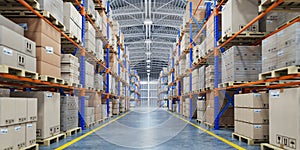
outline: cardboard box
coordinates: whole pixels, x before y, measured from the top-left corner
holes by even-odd
[[[0,16],[0,25],[4,26],[17,33],[23,36],[24,34],[24,29],[20,26],[12,21],[1,15]]]
[[[5,149],[9,150],[13,149],[17,149],[17,147],[15,147],[15,143],[14,130],[14,126],[6,126],[4,127],[0,127],[0,149]]]
[[[253,124],[268,124],[269,122],[269,109],[259,109],[241,108],[234,108],[234,116],[235,120],[240,121],[241,121]]]
[[[37,99],[35,98],[27,98],[27,120],[30,121],[37,121]]]
[[[26,146],[25,137],[26,127],[25,129],[25,124],[17,124],[19,125],[14,125],[13,137],[14,141],[13,139],[15,146],[13,147],[16,147],[18,149],[25,148]]]
[[[7,47],[15,50],[19,52],[27,55],[33,57],[36,55],[35,42],[31,41],[31,40],[26,38],[12,30],[7,27],[0,25],[0,45],[3,45]],[[16,40],[17,39],[19,40]]]
[[[0,98],[0,126],[5,126],[9,125],[14,124],[17,122],[16,119],[15,115],[16,107],[15,98],[1,97]]]
[[[20,97],[37,98],[38,106],[38,111],[37,132],[37,138],[40,139],[44,139],[55,135],[60,133],[60,95],[59,93],[49,92],[14,92],[10,94],[13,97]]]
[[[234,103],[235,107],[252,108],[269,108],[269,94],[267,93],[249,93],[247,94],[236,94],[234,99]]]
[[[43,46],[42,45],[38,45],[39,41],[38,42],[30,38],[35,38],[37,40],[41,40],[47,42],[48,39],[45,39],[45,36],[42,37],[42,39],[35,37],[34,36],[28,37],[30,35],[34,35],[31,33],[36,32],[40,32],[46,35],[50,38],[58,43],[60,43],[61,39],[61,34],[55,29],[42,19],[38,18],[9,18],[13,21],[24,26],[25,26],[25,37],[26,37],[36,42],[37,44],[35,45],[39,46]],[[59,50],[60,52],[60,49]]]
[[[64,64],[71,64],[76,66],[79,67],[79,62],[78,58],[74,56],[71,54],[62,54],[61,57],[61,63]]]
[[[197,110],[200,111],[204,111],[206,108],[206,102],[202,100],[198,100],[197,103]]]
[[[26,123],[25,129],[26,127],[25,137],[26,143],[26,147],[32,145],[36,143],[36,122],[28,122],[30,123]]]
[[[27,102],[28,102],[27,98],[14,98],[15,104],[15,123],[20,124],[18,123],[23,123],[28,121],[27,118],[28,120],[27,111]]]
[[[300,105],[300,88],[291,88],[289,89],[285,89],[271,90],[270,93],[270,111],[269,109],[270,115],[270,144],[289,150],[299,149],[300,147],[300,120],[299,116],[300,112],[299,109]]]
[[[235,126],[234,132],[241,135],[248,137],[255,140],[268,140],[269,138],[269,125],[253,124],[237,121],[234,122]]]
[[[55,54],[52,47],[38,47],[36,48],[37,52],[37,61],[42,61],[46,63],[50,64],[57,67],[61,67],[60,59],[60,55]]]
[[[61,70],[60,72],[61,68],[60,67],[54,66],[45,62],[41,61],[37,61],[37,72],[42,75],[47,75],[59,78],[61,77]]]

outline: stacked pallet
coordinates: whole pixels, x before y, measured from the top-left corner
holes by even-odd
[[[86,98],[88,101],[88,107],[93,107],[94,109],[94,114],[93,112],[94,117],[94,121],[100,121],[102,118],[102,113],[101,115],[102,111],[101,101],[101,97],[98,93],[94,92],[90,92],[92,93],[86,93]]]
[[[39,6],[40,4],[40,9],[43,10],[47,11],[62,24],[64,21],[64,8],[63,1],[59,0],[50,0],[52,1],[44,0],[38,0]]]
[[[224,107],[228,101],[228,100],[222,92],[219,93],[219,97],[218,110],[216,111],[215,102],[214,97],[215,99],[215,93],[214,91],[210,91],[206,93],[206,111],[205,115],[206,123],[212,127],[214,125],[216,117],[218,115],[216,112],[220,112]],[[219,119],[219,125],[222,127],[229,127],[234,125],[234,111],[233,106],[229,106],[223,114]],[[229,96],[233,96],[233,92],[226,91]]]
[[[214,79],[215,81],[214,74],[215,74],[214,67],[213,65],[210,65],[206,67],[205,70],[205,88],[213,89],[214,87]]]
[[[70,54],[62,54],[61,57],[61,76],[65,81],[69,81],[71,83],[79,84],[79,65],[78,58]]]
[[[84,120],[86,125],[89,126],[90,124],[95,122],[94,107],[85,107],[84,114]]]
[[[300,23],[295,23],[287,28],[269,37],[262,41],[262,72],[265,72],[274,70],[285,67],[291,66],[295,66],[300,65],[300,41],[299,43],[300,33],[299,29],[300,27]]]
[[[46,75],[51,76],[58,78],[62,77],[61,76],[61,65],[60,61],[61,53],[61,34],[44,20],[39,18],[11,18],[15,23],[26,25],[27,29],[24,34],[25,36],[26,37],[36,42],[36,44],[37,72],[42,75]]]
[[[95,73],[94,66],[88,62],[86,60],[85,63],[85,87],[88,88],[94,88],[94,77]]]
[[[206,102],[203,100],[198,100],[197,103],[197,120],[203,122],[205,122],[205,115],[206,111],[205,113],[206,109]]]
[[[78,127],[78,97],[72,96],[61,96],[60,103],[60,130],[63,132],[73,129],[77,127]]]
[[[274,145],[283,149],[292,150],[298,149],[300,146],[299,127],[300,129],[299,122],[299,105],[300,99],[299,95],[300,91],[300,88],[291,88],[287,89],[279,89],[270,91],[269,100],[270,105],[269,106],[270,126],[269,134],[270,144]]]
[[[101,90],[102,92],[103,88],[103,76],[99,74],[95,74],[94,79],[94,85],[95,89]]]
[[[235,95],[235,109],[234,107],[235,116],[234,114],[235,126],[234,133],[238,135],[239,136],[243,136],[249,138],[255,142],[259,142],[268,141],[269,137],[269,94],[267,93],[250,93],[248,94],[241,94]]]
[[[261,73],[261,47],[259,46],[232,46],[231,48],[222,54],[222,83],[226,82],[245,81],[257,81],[258,79],[258,74]]]
[[[96,33],[95,29],[90,22],[86,22],[85,25],[85,49],[88,53],[89,52],[94,55],[96,54],[95,49],[96,51]]]
[[[27,70],[29,71],[36,72],[36,49],[35,42],[34,42],[29,39],[24,37],[24,29],[20,27],[20,26],[0,15],[0,50],[4,53],[1,53],[0,58],[0,64]]]
[[[199,73],[199,69],[194,69],[192,72],[192,91],[198,91],[200,88],[200,83],[199,76],[200,78]]]
[[[184,110],[183,115],[186,117],[191,118],[196,117],[197,112],[196,111],[197,100],[194,98],[193,97],[191,102],[190,98],[185,98],[185,100],[183,104],[183,112]],[[192,101],[192,105],[191,103]]]
[[[0,139],[0,149],[20,149],[36,144],[36,132],[37,110],[37,98],[15,98],[9,97],[9,91],[2,90],[0,100],[0,132],[1,130]]]
[[[82,24],[82,18],[80,14],[73,5],[73,4],[69,2],[65,2],[63,6],[64,10],[63,9],[64,24],[66,28],[66,31],[64,31],[70,35],[70,37],[78,39],[79,42],[81,42],[81,38],[82,32],[81,34]]]
[[[56,135],[60,133],[60,95],[59,93],[49,92],[37,91],[39,92],[15,92],[11,93],[11,97],[17,97],[36,98],[37,100],[37,110],[38,114],[36,130],[36,135],[37,139],[42,140]]]
[[[111,110],[113,115],[118,115],[120,112],[120,100],[118,99],[112,99],[112,110]]]
[[[205,87],[205,83],[206,79],[205,72],[206,66],[201,66],[199,69],[199,89],[204,89]]]
[[[96,48],[96,51],[95,49],[96,54],[96,58],[99,60],[104,60],[104,51],[103,47],[104,47],[102,40],[98,38],[96,38],[96,46],[95,44]]]

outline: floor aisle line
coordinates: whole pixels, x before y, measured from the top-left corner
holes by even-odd
[[[244,148],[240,147],[240,146],[233,143],[213,133],[193,123],[176,115],[168,111],[167,112],[179,119],[193,126],[206,133],[214,137],[227,144],[239,150],[247,150]]]
[[[86,137],[99,130],[112,123],[125,116],[129,114],[132,111],[128,112],[108,122],[100,126],[95,129],[94,129],[83,135],[63,145],[55,149],[58,150],[62,150],[70,146]]]

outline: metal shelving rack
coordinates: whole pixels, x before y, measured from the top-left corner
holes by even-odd
[[[115,97],[115,95],[111,94],[109,90],[109,74],[118,80],[118,96],[121,97],[120,92],[120,82],[124,83],[125,93],[125,103],[129,95],[127,95],[126,88],[130,86],[128,83],[120,78],[120,67],[127,71],[124,67],[127,68],[127,58],[125,58],[124,62],[118,62],[118,72],[117,74],[110,70],[109,63],[110,62],[109,57],[110,52],[114,53],[108,41],[103,35],[96,27],[93,21],[87,13],[86,14],[85,8],[86,4],[85,0],[81,0],[81,3],[77,0],[71,1],[76,7],[77,5],[79,10],[82,17],[82,45],[80,45],[73,40],[59,28],[37,11],[24,0],[18,0],[19,3],[29,10],[38,17],[42,19],[50,25],[60,33],[65,38],[76,47],[76,48],[72,54],[75,55],[78,49],[80,52],[80,84],[82,84],[82,88],[75,87],[68,85],[42,81],[37,78],[33,78],[23,77],[15,75],[3,73],[0,73],[1,85],[11,85],[17,88],[30,90],[32,88],[43,90],[54,91],[58,91],[64,95],[66,91],[66,93],[70,93],[70,95],[74,95],[76,89],[80,91],[80,104],[81,104],[79,116],[81,128],[84,130],[85,128],[85,123],[83,118],[84,114],[84,110],[85,92],[98,92],[102,97],[106,98],[108,115],[109,115],[109,101],[111,97]],[[100,75],[106,72],[107,83],[105,84],[106,88],[105,94],[102,92],[85,89],[85,60],[86,56],[92,59],[99,65],[103,68],[103,71],[99,73]],[[105,62],[100,61],[94,56],[86,52],[84,48],[85,33],[85,21],[89,21],[93,26],[101,39],[106,46],[106,57]],[[115,35],[118,40],[118,59],[120,59],[120,51],[121,47],[124,47],[120,40],[119,36]],[[110,33],[109,28],[110,30],[111,25],[108,17],[107,24],[107,36],[109,40]],[[100,7],[100,11],[105,10],[99,0],[96,1]],[[106,9],[109,15],[110,7],[110,3],[108,0]],[[126,53],[126,45],[125,47],[125,55]]]
[[[140,80],[136,70],[130,70],[130,69],[129,67],[130,75],[130,100],[131,102],[134,101],[136,102],[136,105],[134,106],[138,106],[137,104],[141,101],[140,86]]]
[[[300,77],[300,74],[287,75],[248,83],[221,88],[218,87],[219,83],[218,79],[220,75],[218,71],[219,69],[219,60],[220,52],[224,52],[227,51],[223,48],[228,44],[240,34],[253,24],[262,18],[272,10],[273,10],[279,6],[284,6],[285,0],[278,0],[273,2],[262,12],[245,26],[240,31],[236,33],[230,38],[223,43],[218,46],[218,41],[220,36],[218,31],[219,19],[218,15],[222,6],[228,0],[214,0],[213,2],[214,8],[212,14],[208,9],[206,14],[209,14],[209,17],[207,17],[203,20],[203,24],[199,26],[195,19],[193,19],[193,15],[195,15],[197,8],[193,13],[191,8],[193,4],[190,1],[190,19],[189,23],[190,33],[190,42],[189,46],[190,62],[190,94],[189,92],[190,100],[190,108],[192,108],[191,100],[192,94],[203,95],[208,91],[192,92],[192,81],[191,74],[193,70],[203,65],[203,64],[209,57],[214,56],[214,67],[215,71],[214,76],[214,89],[211,90],[215,92],[214,102],[215,110],[215,114],[214,129],[220,129],[219,122],[220,118],[225,111],[228,107],[228,106],[233,104],[234,98],[226,94],[226,90],[235,90],[235,94],[239,93],[239,91],[247,92],[251,91],[255,92],[261,89],[267,89],[282,88],[292,86],[299,86],[300,82],[292,82],[280,83],[272,85],[265,84],[282,80],[286,80],[293,79]],[[193,60],[191,55],[192,51],[193,42],[204,30],[207,24],[207,20],[212,17],[214,17],[214,30],[215,36],[214,43],[215,49],[203,58],[201,58],[200,63],[192,65]],[[297,22],[300,22],[300,18],[299,17],[294,20],[289,22],[262,38],[257,40],[256,45],[259,45],[263,39],[271,36]],[[180,101],[181,96],[181,85],[180,83],[182,78],[180,74],[181,71],[179,67],[178,67],[176,80],[178,88],[178,95],[170,98],[172,100]],[[187,53],[180,54],[181,52],[181,48],[180,44],[183,35],[179,29],[178,34],[178,40],[177,44],[178,60],[175,65],[179,65],[179,61],[183,59],[183,58]],[[219,111],[219,100],[218,93],[222,91],[225,95],[229,100],[229,101],[221,111]],[[199,30],[193,39],[192,28],[191,22],[194,21],[199,27],[195,30]],[[201,4],[202,0],[200,0],[197,6]],[[190,109],[190,114],[192,113],[192,109]],[[264,83],[264,87],[260,85]],[[259,84],[260,86],[254,86]]]

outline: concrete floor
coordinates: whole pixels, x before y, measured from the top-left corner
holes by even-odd
[[[111,123],[68,147],[65,149],[100,149],[119,150],[140,149],[153,150],[178,149],[182,150],[185,149],[189,150],[194,149],[212,150],[235,149],[235,148],[202,131],[178,118],[169,113],[162,109],[151,108],[147,109],[143,108],[144,109],[135,109],[125,116],[112,123]],[[233,143],[250,150],[260,150],[259,146],[248,146],[244,143],[241,143],[231,138],[232,131],[228,130],[215,130],[207,129],[212,132],[228,140]],[[86,133],[91,130],[86,130],[80,134],[74,135],[57,143],[52,144],[48,147],[40,147],[40,149],[52,149],[57,148],[66,143]],[[108,121],[101,123],[105,125]],[[200,125],[202,128],[206,128],[204,126]],[[191,122],[197,124],[193,121]]]

